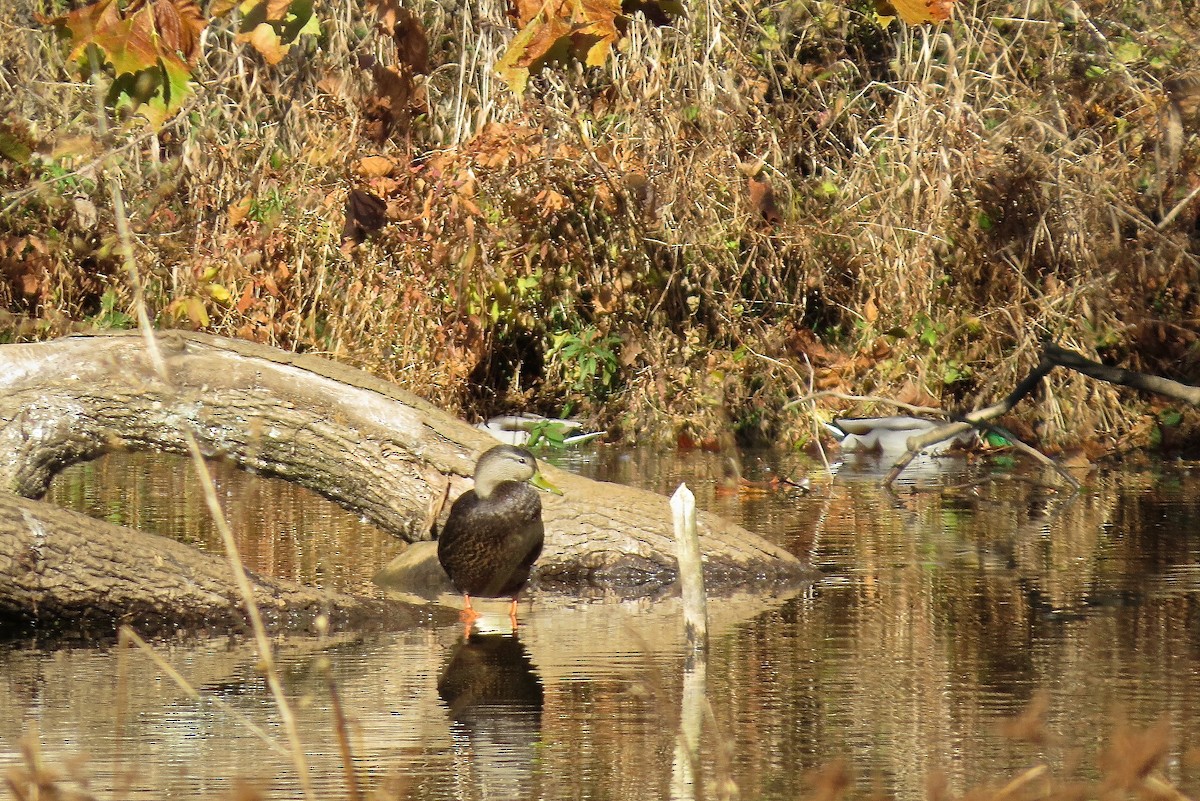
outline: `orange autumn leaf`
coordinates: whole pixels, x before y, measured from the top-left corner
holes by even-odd
[[[887,5],[907,24],[917,24],[943,21],[949,19],[955,0],[883,0],[881,14],[885,14],[888,10]]]
[[[364,157],[354,164],[354,170],[361,176],[368,179],[384,177],[392,173],[397,167],[396,161],[384,156],[373,155]]]
[[[602,66],[607,58],[619,36],[615,20],[621,15],[621,0],[581,0],[579,6],[582,25],[579,34],[584,37],[594,38],[595,42],[587,48],[586,65],[594,67]]]
[[[511,8],[519,26],[524,27],[536,17],[542,10],[544,6],[551,5],[554,3],[547,3],[542,0],[514,0],[511,4]]]
[[[200,35],[207,26],[207,22],[195,0],[156,0],[152,4],[153,11],[159,34],[165,46],[178,54],[191,65],[195,64],[198,56]]]
[[[627,17],[621,0],[513,0],[510,4],[511,13],[520,29],[496,66],[496,70],[515,92],[522,93],[530,75],[550,63],[573,57],[584,61],[587,66],[598,67],[605,63],[622,34]],[[682,6],[672,3],[644,3],[639,8],[654,10],[665,23],[676,10],[682,12]]]
[[[282,61],[292,47],[302,35],[319,35],[320,24],[310,0],[243,0],[238,8],[242,16],[239,33],[235,37],[236,42],[249,44],[262,55],[269,64],[274,65]]]
[[[764,220],[774,226],[782,222],[782,215],[780,211],[773,187],[767,178],[752,175],[749,179],[749,195],[752,206],[758,210]]]
[[[228,224],[231,228],[237,227],[248,215],[252,208],[253,198],[251,195],[247,194],[238,201],[230,205],[227,212]]]
[[[235,41],[248,43],[261,54],[268,64],[275,65],[282,61],[290,48],[290,45],[282,42],[274,28],[270,23],[264,22],[258,24],[248,32],[239,34],[235,37]]]
[[[76,62],[82,71],[90,71],[92,53],[98,53],[114,74],[109,102],[116,108],[130,108],[156,128],[179,110],[190,93],[191,69],[198,55],[200,34],[207,24],[194,0],[134,0],[123,7],[117,0],[98,0],[54,19],[38,15],[40,23],[53,25],[67,32],[71,39],[70,60]]]
[[[522,94],[531,73],[540,69],[542,65],[555,56],[565,55],[566,51],[563,45],[572,28],[560,18],[538,15],[526,25],[514,38],[495,68],[498,74],[518,94]]]

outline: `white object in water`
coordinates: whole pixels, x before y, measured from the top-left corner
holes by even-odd
[[[885,456],[898,457],[907,451],[907,441],[910,437],[921,434],[947,423],[945,421],[907,416],[891,416],[875,418],[845,418],[835,419],[832,424],[825,424],[826,429],[840,442],[843,450],[847,452],[878,452]],[[921,452],[936,455],[946,452],[955,442],[970,443],[975,439],[975,432],[971,431],[932,445]]]
[[[502,443],[518,446],[523,446],[528,443],[532,432],[537,426],[549,423],[559,426],[565,431],[577,431],[583,426],[579,421],[567,419],[550,418],[528,413],[495,416],[475,426],[480,429],[487,432]],[[563,438],[564,445],[575,445],[590,441],[604,435],[606,431],[577,434]]]

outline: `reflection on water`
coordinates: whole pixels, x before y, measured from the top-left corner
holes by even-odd
[[[400,553],[403,543],[349,512],[301,486],[276,479],[250,477],[228,462],[214,461],[208,464],[224,515],[231,521],[242,559],[251,571],[344,591],[362,590],[378,567]],[[46,500],[118,524],[167,535],[215,554],[223,553],[221,538],[210,516],[190,458],[146,453],[118,453],[87,463],[74,465],[55,478]]]
[[[528,798],[531,792],[544,702],[543,688],[528,654],[517,635],[472,631],[469,637],[452,648],[449,659],[438,681],[438,695],[447,706],[452,721],[451,734],[455,743],[456,774],[461,784],[459,797],[505,801]]]
[[[1200,470],[1187,463],[1089,476],[1083,493],[1067,498],[1019,469],[954,465],[943,474],[925,472],[893,497],[878,488],[879,468],[846,465],[833,481],[800,455],[747,455],[746,478],[811,473],[812,491],[729,497],[715,492],[723,471],[716,455],[598,451],[566,459],[572,470],[668,492],[685,479],[702,507],[732,518],[812,560],[824,578],[790,597],[761,598],[753,590],[711,603],[710,652],[703,681],[710,710],[702,718],[697,797],[715,797],[721,781],[736,784],[741,798],[788,799],[804,796],[811,771],[844,757],[860,797],[878,788],[901,799],[925,798],[931,780],[957,795],[984,781],[1002,781],[1043,762],[1058,776],[1092,777],[1119,713],[1139,728],[1164,719],[1172,730],[1164,774],[1187,794],[1200,792],[1200,612]],[[357,769],[364,785],[386,798],[432,800],[471,797],[566,799],[659,799],[678,791],[676,749],[685,693],[682,624],[675,600],[584,602],[534,591],[522,611],[521,639],[479,634],[464,643],[459,625],[279,643],[279,659],[321,797],[345,792],[324,674],[313,667],[318,653],[328,657],[351,727]],[[0,767],[17,762],[17,739],[36,726],[46,761],[60,766],[79,756],[94,791],[119,786],[123,797],[211,798],[246,777],[274,798],[297,797],[291,761],[245,727],[244,717],[284,741],[251,645],[230,637],[161,643],[160,653],[200,690],[200,702],[178,688],[144,655],[109,648],[46,650],[16,642],[0,648]],[[342,523],[307,496],[290,500],[232,473],[222,479],[237,527],[257,529],[259,570],[360,582],[399,549],[368,532],[331,534]],[[69,479],[58,500],[139,521],[153,503],[190,522],[204,514],[185,474],[161,464],[138,474],[118,462],[92,469],[122,477],[89,500],[86,478]],[[1048,692],[1043,736],[1013,739],[1011,721],[1042,689]],[[193,521],[175,535],[203,540]],[[481,671],[499,684],[472,684]]]

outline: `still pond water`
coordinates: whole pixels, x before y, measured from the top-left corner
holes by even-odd
[[[675,600],[580,600],[534,593],[522,608],[521,636],[477,635],[464,645],[460,626],[430,623],[400,632],[280,640],[277,654],[320,799],[349,797],[330,701],[330,676],[344,710],[360,788],[380,799],[661,799],[677,796],[785,799],[809,797],[823,767],[847,765],[853,797],[927,798],[938,786],[955,795],[1046,763],[1056,777],[1092,780],[1114,735],[1164,722],[1171,732],[1162,774],[1186,794],[1200,791],[1200,464],[1174,463],[1090,474],[1079,494],[1056,491],[1054,478],[1017,465],[968,468],[959,462],[912,478],[895,498],[881,490],[879,465],[846,463],[833,478],[800,455],[747,454],[747,476],[810,474],[811,489],[729,497],[717,493],[721,462],[715,454],[627,452],[603,448],[558,459],[569,470],[667,493],[686,480],[699,504],[783,545],[820,568],[821,578],[785,597],[744,594],[710,601],[712,647],[705,667],[687,672]],[[195,700],[142,652],[118,654],[113,646],[51,648],[28,642],[0,644],[0,771],[20,763],[21,738],[36,735],[43,762],[99,798],[222,798],[245,782],[274,798],[300,797],[279,719],[250,643],[236,637],[194,637],[156,644],[156,653],[199,691]],[[306,491],[217,466],[216,479],[248,564],[256,570],[343,589],[358,589],[403,546]],[[220,550],[186,461],[125,454],[74,467],[54,484],[54,502]],[[687,792],[687,762],[675,759],[681,719],[700,729],[699,787]],[[1045,728],[1015,726],[1012,718],[1044,698]]]

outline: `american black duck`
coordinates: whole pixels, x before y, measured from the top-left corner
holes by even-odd
[[[510,445],[497,445],[480,456],[474,472],[474,488],[462,494],[455,502],[438,540],[438,559],[452,583],[464,596],[463,618],[468,624],[479,616],[471,604],[471,597],[511,597],[510,616],[515,628],[517,597],[529,578],[532,567],[542,550],[544,537],[541,500],[534,486],[557,494],[563,493],[540,474],[534,456],[526,449]]]

